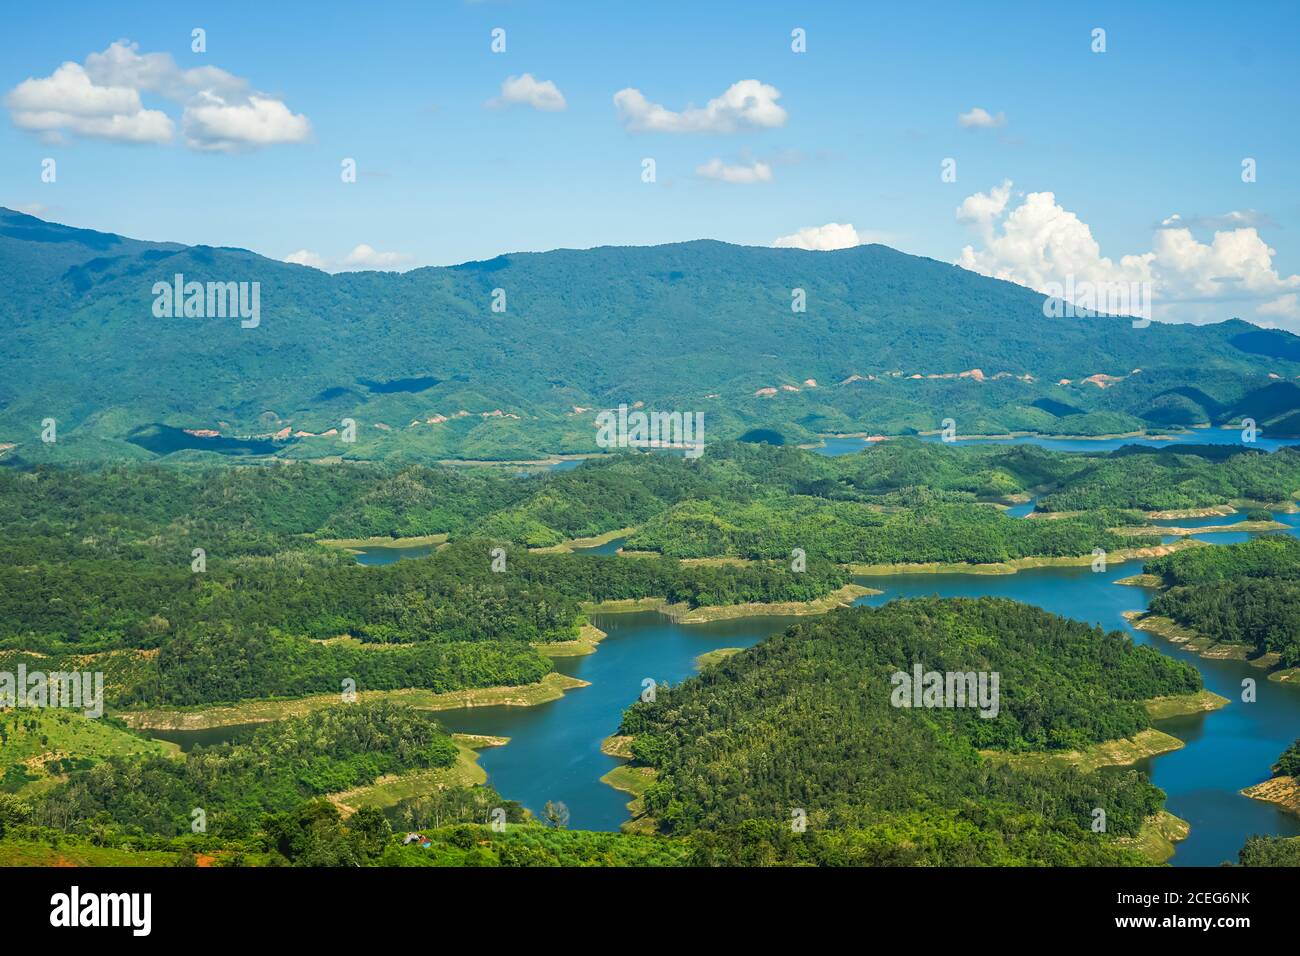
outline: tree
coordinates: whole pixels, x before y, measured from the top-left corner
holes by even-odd
[[[388,820],[378,808],[366,806],[360,809],[347,820],[347,828],[354,838],[363,858],[368,860],[381,855],[392,834],[392,829]]]
[[[562,802],[548,800],[543,809],[543,814],[547,822],[556,829],[563,829],[568,826],[570,815],[567,806]]]

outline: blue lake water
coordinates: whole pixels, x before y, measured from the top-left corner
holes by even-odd
[[[369,547],[359,550],[355,556],[358,564],[369,566],[379,566],[391,564],[400,560],[417,558],[426,556],[434,551],[434,546],[404,547]]]
[[[1208,688],[1233,702],[1215,713],[1158,722],[1157,727],[1186,741],[1186,747],[1139,764],[1168,795],[1167,807],[1192,825],[1190,837],[1178,845],[1174,865],[1215,865],[1234,858],[1250,834],[1300,835],[1300,818],[1238,792],[1269,777],[1271,764],[1300,734],[1300,688],[1267,681],[1261,671],[1241,662],[1205,660],[1129,626],[1121,612],[1146,608],[1152,591],[1113,583],[1141,571],[1141,562],[1125,562],[1094,574],[1089,567],[1029,569],[1013,575],[904,574],[862,579],[884,593],[863,597],[858,603],[875,606],[891,600],[916,596],[975,597],[990,595],[1022,601],[1074,619],[1128,632],[1134,640],[1197,666]],[[644,678],[675,684],[694,674],[698,655],[721,647],[747,647],[786,627],[794,619],[767,617],[679,626],[653,612],[595,616],[594,623],[609,634],[594,655],[557,660],[557,671],[591,682],[553,702],[529,708],[483,707],[441,712],[438,717],[449,730],[510,737],[508,746],[481,750],[481,764],[497,791],[537,812],[548,799],[566,803],[575,829],[616,830],[627,818],[627,796],[601,783],[599,778],[621,762],[600,752],[601,741],[617,730],[623,710],[639,696]],[[1248,533],[1226,532],[1196,536],[1211,543],[1226,544],[1249,539]],[[1242,680],[1256,680],[1257,702],[1242,703]],[[586,552],[612,555],[623,542],[620,538]],[[1277,515],[1295,534],[1300,528],[1300,515]],[[1235,515],[1205,522],[1224,525],[1244,516]],[[1012,510],[1022,515],[1032,509],[1032,502]],[[1171,523],[1190,527],[1192,520]]]
[[[1242,442],[1240,429],[1196,429],[1188,432],[1170,433],[1172,441],[1143,437],[1107,439],[1060,438],[1038,436],[1019,436],[1011,438],[959,439],[957,445],[997,445],[1030,444],[1051,450],[1073,452],[1109,452],[1130,444],[1163,448],[1179,445],[1239,445],[1243,448],[1270,452],[1279,448],[1300,444],[1300,438],[1269,438],[1260,433],[1252,444]],[[860,438],[827,438],[823,447],[816,449],[821,454],[836,456],[859,452],[873,443]],[[941,442],[941,435],[919,436],[924,441]]]

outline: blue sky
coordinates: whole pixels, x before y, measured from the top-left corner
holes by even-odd
[[[428,3],[47,3],[9,8],[0,48],[0,86],[7,96],[0,126],[0,203],[61,222],[150,239],[238,246],[327,266],[447,264],[511,251],[713,238],[763,246],[807,228],[803,244],[843,243],[844,230],[815,231],[829,223],[852,224],[855,236],[1038,286],[1068,273],[1089,279],[1141,276],[1157,285],[1158,318],[1206,321],[1237,315],[1291,328],[1300,327],[1300,130],[1297,5],[1190,2],[1067,5],[1043,3],[762,3],[448,2]],[[118,40],[135,56],[170,54],[179,93],[136,83],[140,110],[164,112],[171,134],[136,143],[103,132],[105,86],[130,95],[133,80],[107,79],[87,64]],[[507,78],[525,75],[558,89],[564,109],[492,105]],[[643,131],[613,100],[625,88],[668,110],[667,127],[704,127],[697,132]],[[747,79],[763,84],[766,113],[691,113]],[[66,60],[90,76],[85,88],[22,83],[50,79]],[[259,117],[240,112],[252,95],[272,105],[266,143],[251,142]],[[791,52],[791,29],[806,29],[807,53]],[[343,158],[357,160],[357,182],[340,182]],[[227,89],[186,70],[216,67]],[[491,30],[506,29],[506,53],[491,52]],[[190,51],[194,27],[206,29],[207,52]],[[57,160],[57,182],[40,181],[44,158]],[[976,107],[994,119],[984,125],[961,125]],[[1094,27],[1106,30],[1106,52],[1091,52]],[[642,182],[642,159],[656,160],[656,182]],[[1241,181],[1246,156],[1257,160],[1256,182]],[[940,181],[945,158],[956,159],[956,182]]]

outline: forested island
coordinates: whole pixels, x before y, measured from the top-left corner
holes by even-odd
[[[1194,548],[1148,562],[1146,572],[1157,577],[1167,589],[1155,597],[1141,626],[1179,640],[1202,653],[1240,653],[1272,672],[1277,680],[1294,680],[1295,669],[1300,666],[1300,540],[1289,536],[1264,536],[1240,544],[1211,548]],[[1172,632],[1165,622],[1171,622],[1182,630]]]

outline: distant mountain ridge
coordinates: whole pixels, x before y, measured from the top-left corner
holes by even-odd
[[[736,246],[709,240],[661,245],[511,254],[455,266],[332,275],[236,249],[149,242],[64,226],[0,208],[0,292],[5,302],[0,384],[0,442],[22,461],[151,457],[181,447],[293,457],[524,459],[596,451],[594,415],[617,404],[706,413],[707,438],[737,437],[753,432],[801,443],[826,433],[904,434],[938,429],[947,417],[966,435],[1020,430],[1057,434],[1098,434],[1255,418],[1268,434],[1300,433],[1300,338],[1233,320],[1207,326],[1153,324],[1138,330],[1124,317],[1045,318],[1040,293],[876,244],[829,252]],[[155,283],[172,283],[177,274],[197,283],[259,283],[261,321],[243,329],[238,318],[159,318],[153,313]],[[42,421],[57,421],[58,442],[41,443]],[[341,442],[342,421],[356,421],[357,442]],[[796,289],[804,291],[806,312],[791,311]]]

